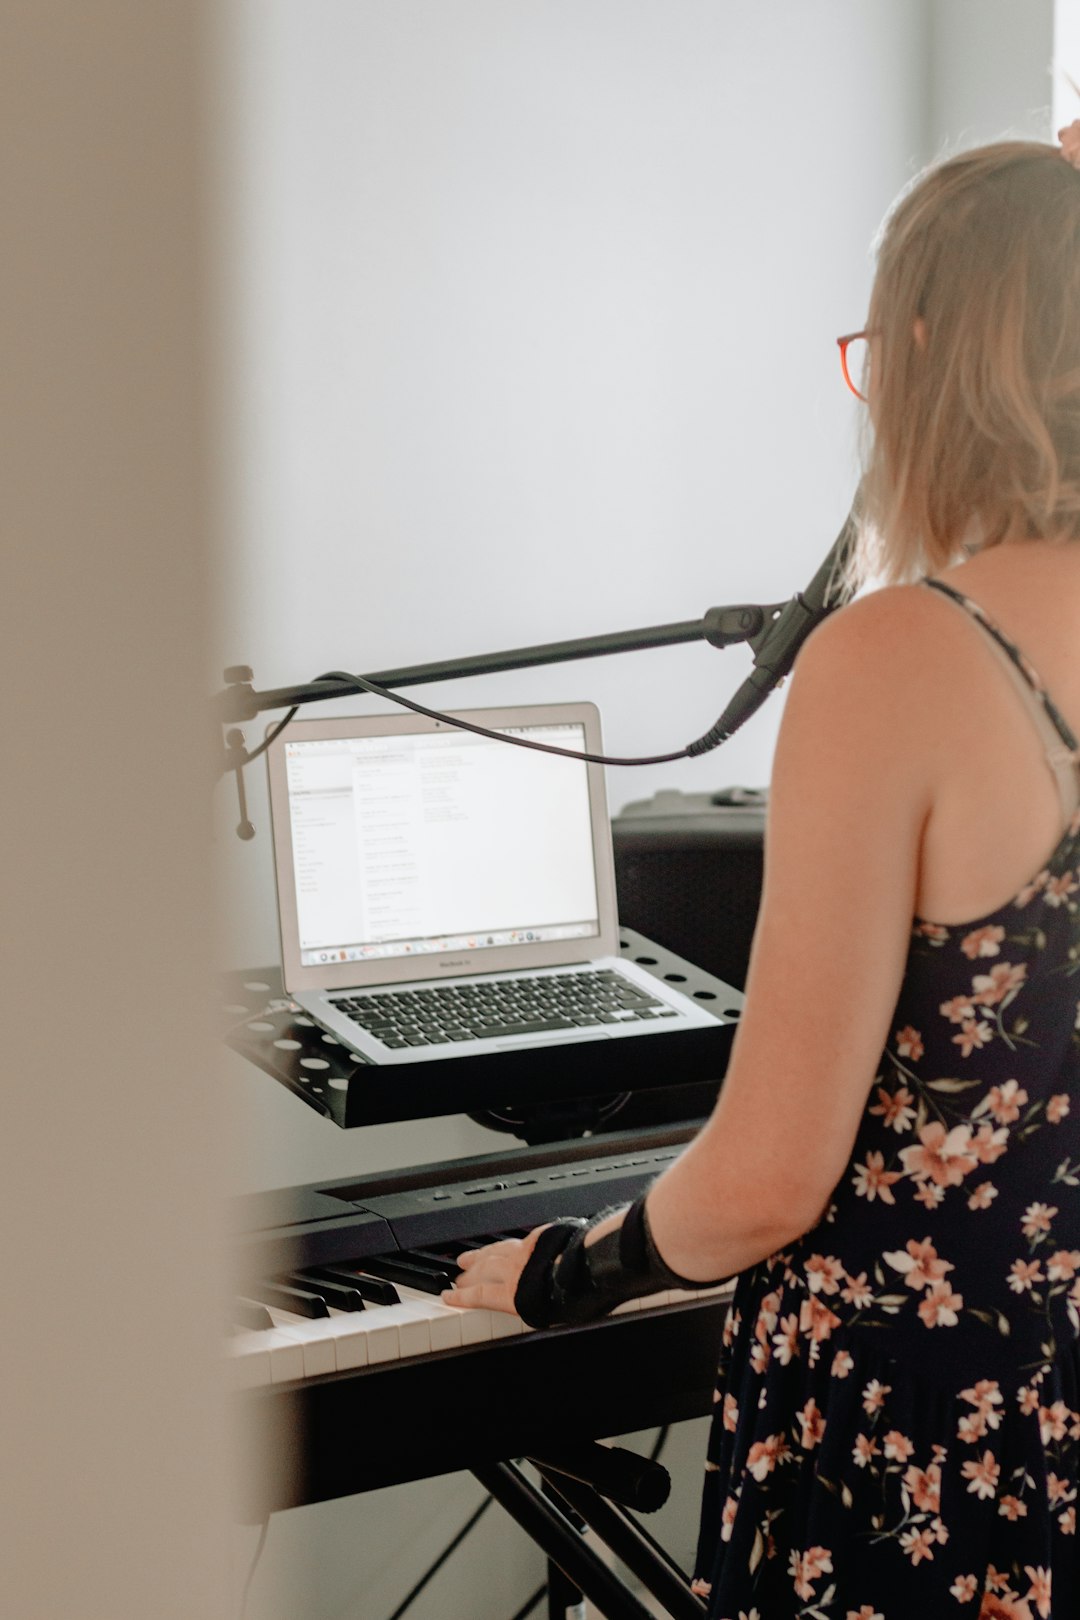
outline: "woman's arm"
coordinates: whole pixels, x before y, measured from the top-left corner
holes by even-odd
[[[939,745],[927,717],[939,696],[921,591],[903,587],[871,596],[838,613],[815,632],[800,654],[777,745],[771,790],[764,890],[751,958],[746,1003],[717,1107],[699,1136],[653,1186],[648,1197],[649,1222],[658,1251],[673,1270],[693,1280],[726,1278],[784,1246],[816,1222],[847,1160],[889,1030],[906,956],[915,902],[920,837],[930,806]],[[471,1254],[453,1302],[508,1309],[531,1243],[498,1246]],[[616,1215],[589,1235],[598,1236],[622,1220]]]
[[[932,658],[923,655],[927,617],[920,593],[899,589],[868,598],[826,621],[801,652],[779,735],[772,780],[764,891],[751,957],[744,1012],[716,1110],[701,1134],[649,1193],[649,1217],[657,1247],[674,1271],[699,1279],[731,1275],[795,1238],[816,1221],[850,1154],[897,998],[914,915],[920,835],[931,805],[935,747],[926,718],[934,699]]]

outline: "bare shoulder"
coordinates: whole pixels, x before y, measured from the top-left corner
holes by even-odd
[[[816,629],[798,655],[789,703],[797,714],[824,704],[847,726],[874,725],[886,718],[895,744],[911,730],[925,730],[928,706],[936,710],[953,685],[955,652],[951,638],[942,634],[942,607],[935,593],[915,585],[887,587],[862,597],[834,613]]]
[[[799,664],[811,661],[819,668],[844,667],[854,661],[864,662],[868,673],[873,669],[914,671],[933,657],[940,638],[941,608],[937,594],[919,585],[901,585],[881,588],[857,599],[834,613],[815,630],[800,653]]]

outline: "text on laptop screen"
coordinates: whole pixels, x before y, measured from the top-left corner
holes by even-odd
[[[303,966],[419,953],[472,950],[559,939],[586,938],[600,933],[586,765],[580,762],[500,743],[462,731],[440,731],[286,743],[285,752],[301,958]],[[507,733],[578,750],[586,745],[580,723],[508,728]]]

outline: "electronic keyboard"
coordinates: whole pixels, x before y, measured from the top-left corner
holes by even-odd
[[[244,1515],[255,1521],[271,1511],[516,1456],[550,1453],[553,1446],[617,1435],[709,1412],[719,1340],[732,1284],[706,1291],[670,1291],[622,1306],[611,1316],[585,1326],[533,1331],[512,1315],[444,1306],[439,1296],[455,1275],[461,1251],[566,1215],[588,1216],[635,1199],[695,1135],[696,1125],[682,1125],[528,1147],[390,1173],[253,1195],[236,1201],[237,1294],[232,1306],[227,1358],[245,1433]]]

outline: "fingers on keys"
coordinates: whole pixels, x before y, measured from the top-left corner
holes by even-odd
[[[514,1314],[513,1297],[505,1284],[487,1282],[474,1286],[459,1287],[443,1292],[440,1297],[445,1304],[464,1309],[482,1309]]]

